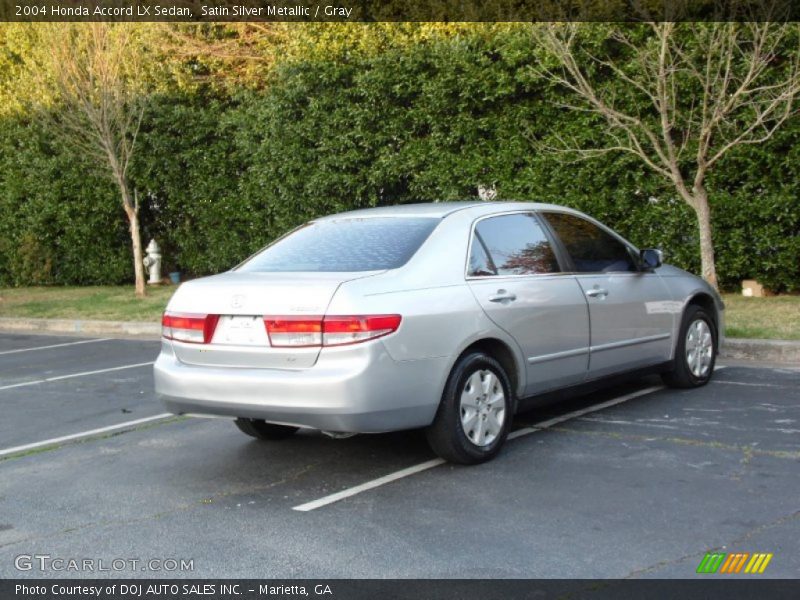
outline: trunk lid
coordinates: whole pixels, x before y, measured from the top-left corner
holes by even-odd
[[[263,320],[264,315],[287,316],[323,316],[338,287],[344,282],[370,276],[380,272],[323,272],[303,273],[275,272],[263,273],[233,271],[183,283],[170,300],[167,310],[171,312],[221,315],[213,336],[209,344],[174,343],[175,354],[180,361],[194,365],[252,368],[303,369],[314,365],[321,349],[317,347],[295,348],[271,348]]]

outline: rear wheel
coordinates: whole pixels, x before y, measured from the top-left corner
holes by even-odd
[[[252,437],[263,440],[279,440],[287,438],[291,436],[298,431],[298,427],[279,425],[266,422],[262,420],[242,418],[237,418],[235,421],[236,426],[244,433]]]
[[[513,391],[508,377],[502,366],[492,356],[477,352],[462,357],[455,366],[450,376],[438,411],[433,423],[426,432],[428,441],[434,451],[447,461],[462,464],[475,464],[487,461],[496,456],[505,440],[514,413]]]
[[[671,387],[688,388],[698,387],[706,384],[710,379],[713,373],[717,351],[717,340],[715,323],[709,314],[699,306],[690,305],[684,315],[677,345],[673,370],[662,375],[664,382]]]

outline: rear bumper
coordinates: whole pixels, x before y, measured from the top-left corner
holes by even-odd
[[[315,365],[307,369],[293,370],[200,366],[182,363],[175,355],[171,342],[163,340],[161,353],[154,366],[155,389],[168,410],[176,414],[198,414],[261,419],[269,422],[301,426],[330,431],[369,433],[422,427],[431,424],[439,403],[447,362],[446,357],[411,361],[394,361],[379,340],[358,345],[323,349]]]

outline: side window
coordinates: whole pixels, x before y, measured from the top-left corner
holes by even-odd
[[[559,268],[555,255],[545,234],[536,218],[529,214],[512,214],[487,218],[480,221],[476,227],[470,257],[470,275],[477,276],[489,274],[506,275],[523,275],[559,272]],[[478,268],[488,267],[487,273],[473,272],[473,265]]]
[[[638,270],[627,247],[616,238],[592,223],[574,215],[559,213],[543,213],[553,228],[565,247],[574,264],[576,271],[581,272],[626,272]]]

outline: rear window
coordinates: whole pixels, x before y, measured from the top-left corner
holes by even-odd
[[[377,217],[319,221],[308,224],[282,238],[253,257],[240,267],[240,271],[269,272],[346,272],[394,269],[404,265],[419,248],[441,220],[434,218],[420,218],[404,217],[392,218]]]

